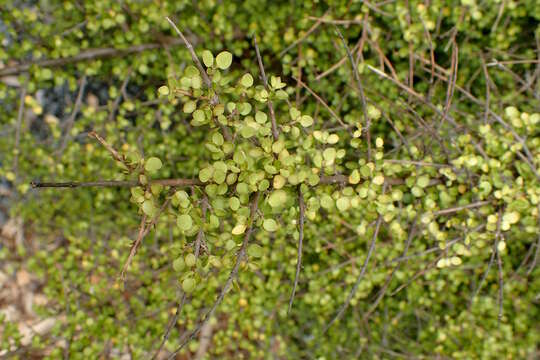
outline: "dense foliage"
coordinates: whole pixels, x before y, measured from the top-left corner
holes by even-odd
[[[391,358],[522,359],[538,355],[540,274],[538,269],[540,190],[540,6],[537,0],[274,1],[253,0],[243,1],[1,1],[0,98],[1,105],[0,174],[18,194],[11,211],[24,219],[28,232],[39,238],[39,249],[1,247],[0,259],[21,258],[41,280],[51,303],[38,311],[45,316],[62,314],[53,332],[22,348],[16,329],[4,321],[0,344],[20,358],[45,351],[49,358],[104,358],[126,353],[136,359],[153,357],[170,322],[173,326],[159,357],[167,358],[192,334],[178,358],[194,355],[203,341],[198,332],[203,326],[212,335],[203,355],[209,358]],[[86,182],[99,180],[123,181],[122,186],[32,189],[30,182]],[[167,17],[173,21],[195,49],[196,61]]]

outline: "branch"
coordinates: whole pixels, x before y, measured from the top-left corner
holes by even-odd
[[[258,192],[254,194],[250,207],[250,216],[248,225],[241,248],[239,252],[234,266],[230,273],[228,278],[217,299],[210,310],[206,314],[201,322],[189,334],[182,336],[181,343],[172,353],[167,359],[170,360],[174,359],[177,353],[183,349],[201,330],[204,325],[209,321],[223,300],[238,272],[241,263],[246,253],[248,244],[252,233],[254,220],[258,206],[258,200],[261,193]]]
[[[300,187],[298,187],[298,199],[300,212],[299,215],[299,236],[298,251],[296,269],[295,277],[292,292],[290,298],[288,310],[289,313],[291,311],[298,282],[301,267],[302,255],[303,241],[304,233],[305,211],[305,205],[302,192]]]
[[[67,144],[73,124],[81,106],[83,94],[86,86],[87,80],[86,74],[84,75],[81,80],[79,89],[74,106],[69,118],[65,124],[65,129],[63,138],[60,147],[57,153],[60,157],[67,145]]]
[[[169,338],[171,330],[176,323],[185,303],[187,296],[186,292],[182,291],[182,295],[180,300],[177,306],[176,311],[173,317],[169,322],[166,329],[165,333],[159,346],[152,358],[152,360],[156,360],[165,343]],[[194,253],[196,260],[198,259],[200,250],[200,245],[203,240],[204,234],[204,230],[202,226],[201,226],[198,233],[195,244],[195,249]],[[203,219],[206,219],[206,213],[209,206],[207,196],[203,195],[202,205],[202,209]],[[201,331],[205,332],[204,331],[204,325]]]
[[[258,63],[262,78],[265,88],[269,91],[268,81],[265,72],[264,67],[255,35],[254,34],[253,40],[254,38],[254,45],[256,52]],[[272,132],[274,140],[277,141],[279,137],[279,132],[277,126],[273,104],[271,100],[268,100],[267,102],[270,114],[271,120]]]
[[[325,107],[332,116],[337,120],[339,124],[346,128],[349,128],[350,126],[344,123],[341,119],[330,107],[322,98],[318,95],[306,84],[299,79],[295,78],[297,77],[292,76],[292,80],[293,79],[300,85],[306,89],[318,102]]]
[[[24,103],[27,91],[28,80],[26,79],[25,84],[22,88],[20,96],[20,101],[17,118],[15,137],[15,152],[13,162],[13,173],[15,174],[15,178],[17,178],[18,172],[18,163],[19,155],[20,137],[22,122],[24,114]]]
[[[125,49],[109,48],[90,49],[82,52],[74,56],[63,58],[38,60],[0,69],[0,77],[12,75],[17,75],[28,71],[31,66],[35,65],[40,68],[45,67],[56,67],[72,63],[76,63],[81,61],[92,60],[98,58],[112,57],[120,55],[125,55],[142,52],[148,50],[156,49],[161,47],[165,44],[157,43],[149,43],[129,47]],[[164,45],[177,45],[181,44],[181,40],[174,39]]]
[[[33,181],[29,184],[34,188],[61,188],[106,187],[136,187],[145,185],[136,180],[106,180],[104,181],[82,182],[39,182]],[[158,185],[175,187],[198,186],[205,185],[197,179],[173,178],[175,179],[161,179],[149,180],[147,184],[154,185]]]
[[[325,334],[333,324],[334,322],[339,321],[348,307],[357,290],[364,275],[371,256],[375,247],[376,240],[379,232],[382,221],[382,217],[383,216],[379,215],[376,222],[376,226],[369,249],[366,258],[362,267],[361,272],[356,281],[353,287],[349,293],[344,303],[339,310],[332,320],[326,325],[321,334]]]
[[[358,90],[360,94],[366,130],[365,131],[367,146],[367,151],[368,161],[371,161],[371,148],[370,125],[370,120],[367,114],[367,106],[366,99],[362,84],[356,64],[349,49],[347,44],[338,27],[335,24],[335,29],[341,40],[348,56],[357,85]]]
[[[166,17],[166,19],[174,29],[180,37],[184,43],[191,56],[192,60],[196,65],[200,72],[207,87],[210,89],[212,88],[212,82],[208,75],[204,69],[193,48],[191,44],[184,35],[169,17]]]
[[[146,215],[143,215],[140,227],[139,234],[136,240],[131,247],[129,255],[122,269],[120,276],[121,280],[125,280],[125,274],[142,241],[156,223],[162,213],[168,205],[172,197],[168,197],[164,202],[156,214],[154,215],[149,224],[145,225],[147,217]]]

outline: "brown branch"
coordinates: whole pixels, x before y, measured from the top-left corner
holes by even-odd
[[[191,56],[192,60],[195,64],[199,70],[207,87],[210,89],[212,88],[212,82],[208,75],[204,69],[194,50],[192,45],[180,30],[170,18],[166,16],[166,19],[180,37],[185,45]]]
[[[27,79],[25,83],[21,90],[19,107],[17,117],[16,129],[15,134],[15,143],[14,148],[15,150],[13,162],[13,172],[16,180],[18,173],[18,164],[20,148],[20,137],[23,115],[24,117],[24,103],[27,91]]]
[[[65,125],[64,135],[60,146],[57,153],[60,158],[65,148],[70,137],[70,133],[79,110],[82,103],[83,94],[86,86],[87,80],[86,74],[81,78],[79,89],[73,109]]]
[[[289,303],[288,312],[291,311],[298,282],[301,266],[302,257],[303,241],[304,233],[305,211],[305,205],[302,192],[300,186],[298,188],[299,216],[299,234],[298,251],[296,269],[295,277],[291,295]]]
[[[367,146],[367,153],[368,161],[371,161],[371,148],[370,125],[370,120],[367,114],[367,104],[365,95],[363,87],[357,67],[349,48],[345,40],[338,27],[335,25],[335,29],[345,49],[351,65],[354,77],[356,81],[358,91],[360,95],[361,100],[364,119],[365,130],[365,134]]]
[[[528,272],[527,270],[527,275],[530,275],[535,268],[538,260],[540,256],[540,231],[538,237],[536,244],[536,248],[533,260],[529,267]],[[537,208],[538,210],[538,229],[540,229],[540,203]]]
[[[262,59],[259,48],[257,42],[255,34],[253,37],[255,50],[260,71],[264,86],[269,92],[268,80],[266,76]],[[274,140],[277,141],[279,137],[279,131],[278,131],[276,119],[273,104],[271,100],[268,100],[267,102],[271,119],[272,132]]]
[[[325,334],[334,323],[340,320],[343,315],[345,311],[348,307],[352,299],[356,293],[367,268],[370,259],[373,252],[383,218],[379,215],[376,222],[375,229],[368,251],[367,255],[362,267],[360,274],[356,280],[344,303],[340,308],[337,313],[323,329],[322,334]],[[385,191],[387,186],[383,186],[383,194]]]
[[[446,97],[444,110],[441,121],[439,125],[439,130],[442,125],[447,117],[452,101],[454,94],[456,84],[458,67],[458,48],[457,44],[454,39],[452,43],[451,67],[450,78],[448,82]]]
[[[457,212],[468,209],[475,208],[490,204],[490,201],[479,201],[477,202],[461,206],[454,207],[436,211],[432,214],[435,216],[445,215]]]
[[[349,128],[350,126],[344,123],[341,119],[330,107],[322,98],[318,95],[306,84],[299,79],[293,76],[292,78],[299,84],[307,90],[319,103],[325,107],[328,111],[339,123],[341,125],[346,128]]]
[[[90,49],[82,52],[74,56],[63,58],[38,60],[0,69],[0,77],[15,75],[26,72],[34,65],[39,68],[48,67],[56,67],[78,62],[83,61],[91,60],[99,58],[114,57],[116,56],[132,54],[154,49],[160,48],[164,45],[160,43],[149,43],[132,46],[125,49],[109,48]],[[179,39],[173,39],[166,44],[170,46],[178,45],[182,43]]]
[[[93,131],[92,131],[88,133],[89,138],[90,137],[94,138],[104,146],[111,154],[115,160],[120,162],[126,165],[127,166],[125,158],[116,151],[111,145],[106,142],[106,140],[97,133]]]
[[[383,298],[386,293],[391,282],[396,272],[400,267],[403,261],[399,261],[397,265],[393,269],[391,273],[388,276],[377,298],[367,311],[364,316],[364,320],[366,321],[377,307],[380,302]],[[401,258],[406,258],[409,247],[415,234],[415,229],[416,223],[418,216],[416,216],[412,223],[410,228],[409,233]]]
[[[156,214],[154,215],[149,224],[145,225],[147,217],[144,214],[142,219],[138,237],[131,247],[129,255],[122,269],[120,276],[121,280],[125,280],[125,274],[142,241],[156,223],[158,220],[161,214],[165,209],[168,205],[172,197],[168,197],[164,202]]]
[[[132,187],[145,186],[137,180],[106,180],[104,181],[82,182],[39,182],[33,181],[29,184],[34,188],[62,188],[107,187]],[[154,185],[158,185],[175,187],[196,186],[203,186],[202,182],[196,179],[174,178],[176,179],[161,179],[149,180],[147,184]]]
[[[182,295],[180,300],[178,303],[175,314],[170,320],[167,326],[166,330],[164,334],[161,342],[158,348],[153,355],[152,360],[156,360],[165,343],[169,338],[171,331],[173,327],[176,323],[185,303],[187,296],[186,292],[182,291]],[[203,226],[201,226],[197,235],[194,254],[197,261],[199,255],[200,245],[203,240],[204,235],[204,231]],[[203,195],[202,205],[202,209],[203,219],[206,219],[206,213],[209,206],[207,196]]]
[[[293,48],[298,44],[302,42],[312,33],[323,23],[323,19],[317,19],[315,24],[312,25],[310,29],[308,29],[304,35],[298,39],[296,40],[279,53],[278,57],[280,58],[284,56],[287,52]],[[329,8],[323,15],[323,17],[327,15],[330,10]]]
[[[235,264],[229,275],[229,276],[218,297],[211,309],[206,314],[201,322],[188,334],[184,334],[180,340],[180,344],[172,353],[168,358],[168,360],[174,359],[177,353],[183,349],[201,330],[204,325],[209,321],[223,300],[237,275],[241,263],[245,256],[253,228],[254,219],[256,215],[258,207],[258,200],[261,193],[257,192],[254,195],[251,201],[250,210],[250,216],[247,228],[241,248],[237,256]]]

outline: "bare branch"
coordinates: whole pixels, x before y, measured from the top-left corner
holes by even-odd
[[[79,89],[73,109],[65,125],[64,135],[60,146],[57,153],[59,157],[60,157],[64,150],[67,145],[70,135],[71,130],[73,126],[75,119],[79,111],[82,101],[83,96],[87,81],[86,75],[84,75],[80,82]]]
[[[295,277],[291,295],[289,303],[288,312],[291,311],[298,282],[301,267],[302,255],[303,241],[304,233],[305,211],[305,205],[302,192],[300,187],[298,187],[299,216],[299,234],[298,251],[296,269]]]
[[[263,62],[257,42],[256,35],[253,36],[255,51],[256,49],[256,54],[261,75],[265,88],[269,91],[268,80],[264,68]],[[279,137],[279,131],[277,125],[273,104],[271,100],[267,101],[271,119],[272,132],[274,140],[277,141]]]
[[[347,44],[345,40],[338,27],[335,25],[335,29],[340,38],[345,49],[348,57],[351,64],[353,75],[356,81],[358,91],[360,95],[361,100],[364,119],[365,132],[367,147],[367,153],[368,161],[371,161],[371,148],[370,125],[370,120],[367,114],[367,104],[365,95],[362,83],[359,74],[358,69]]]

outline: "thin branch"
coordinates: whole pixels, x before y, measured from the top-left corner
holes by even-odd
[[[149,50],[157,49],[163,47],[164,44],[160,43],[149,43],[129,47],[125,49],[107,48],[89,49],[71,57],[39,60],[34,61],[0,69],[0,77],[15,75],[26,72],[34,65],[39,68],[48,67],[56,67],[78,62],[102,58],[112,57],[137,53]],[[169,42],[165,45],[172,46],[179,45],[182,43],[180,39],[175,39]]]
[[[350,126],[344,123],[341,119],[330,107],[322,98],[318,95],[306,84],[299,79],[293,76],[292,78],[300,85],[306,89],[320,104],[324,106],[333,117],[337,120],[339,124],[346,128],[349,128]]]
[[[338,27],[335,25],[335,29],[340,38],[345,49],[348,57],[351,64],[353,74],[356,81],[358,92],[359,90],[361,100],[364,119],[365,131],[366,140],[367,144],[367,153],[368,161],[371,161],[371,148],[370,125],[370,120],[367,114],[367,104],[365,95],[363,87],[357,67],[349,48],[345,40]]]
[[[122,269],[120,276],[121,280],[125,280],[125,274],[142,241],[156,223],[158,220],[161,214],[165,209],[168,205],[172,197],[168,197],[157,212],[153,217],[150,222],[150,223],[145,226],[147,216],[143,215],[140,228],[138,237],[131,247],[129,255]]]
[[[186,300],[187,296],[186,292],[182,291],[182,295],[180,300],[177,306],[176,311],[174,315],[170,320],[167,326],[166,330],[164,334],[161,342],[158,348],[153,355],[152,360],[158,359],[157,358],[167,340],[169,339],[170,334],[173,327],[177,322],[178,318],[181,313]],[[197,235],[195,245],[195,249],[194,254],[197,261],[200,251],[200,245],[203,240],[204,234],[204,230],[202,226],[201,226]],[[209,205],[206,195],[203,195],[202,205],[202,209],[203,219],[206,219],[206,213]]]
[[[380,228],[382,221],[382,217],[380,214],[377,219],[376,224],[375,230],[369,247],[367,255],[362,267],[360,274],[357,279],[353,287],[349,293],[344,303],[341,307],[337,313],[331,320],[323,329],[322,334],[325,334],[334,323],[340,320],[343,315],[345,311],[348,307],[352,299],[356,293],[367,268],[370,259],[373,252]]]
[[[17,178],[18,172],[18,164],[20,148],[20,137],[23,115],[24,117],[24,103],[27,91],[27,79],[25,84],[21,90],[19,107],[17,117],[15,137],[15,146],[14,144],[15,152],[13,162],[13,173],[15,174],[15,178]]]
[[[310,29],[308,29],[304,35],[298,39],[296,40],[279,53],[279,58],[283,57],[287,52],[293,48],[298,44],[302,42],[312,33],[323,23],[323,19],[317,19],[316,23],[312,25]],[[323,18],[327,15],[330,10],[328,10],[323,14]]]
[[[452,44],[451,67],[450,78],[448,82],[447,89],[445,104],[444,110],[441,121],[439,124],[439,130],[442,125],[447,117],[452,101],[454,94],[456,84],[458,67],[458,52],[459,50],[456,42],[453,40]]]
[[[245,256],[253,228],[254,219],[256,215],[258,207],[258,200],[261,193],[258,192],[254,194],[250,207],[250,216],[248,224],[240,251],[238,253],[235,264],[229,275],[229,276],[218,297],[211,309],[206,314],[201,322],[190,333],[183,336],[180,341],[180,345],[172,352],[168,358],[168,360],[174,359],[177,353],[183,349],[201,330],[204,325],[209,321],[223,300],[237,275],[241,263]]]
[[[536,244],[536,248],[533,260],[529,267],[528,272],[527,270],[527,275],[530,275],[535,268],[539,257],[540,257],[540,231],[538,237]],[[538,229],[540,229],[540,203],[538,206]]]
[[[104,146],[111,154],[115,160],[127,165],[125,157],[119,154],[111,145],[106,142],[106,140],[97,133],[94,131],[92,131],[88,133],[88,137],[92,137],[94,138]]]
[[[82,182],[41,182],[33,181],[29,184],[34,188],[71,188],[102,187],[132,187],[145,186],[139,180],[106,180],[104,181]],[[205,185],[197,179],[174,178],[176,179],[161,179],[149,180],[147,184],[154,185],[158,185],[175,187],[198,186]]]
[[[180,37],[184,43],[191,56],[192,60],[196,65],[200,72],[207,87],[210,89],[212,88],[212,82],[208,75],[204,69],[194,50],[192,45],[171,19],[167,16],[166,19]]]
[[[71,130],[73,126],[75,119],[80,109],[82,102],[82,100],[87,81],[86,74],[81,78],[79,89],[73,109],[65,125],[64,135],[60,146],[57,153],[59,157],[60,157],[64,150],[67,145],[70,135]]]
[[[304,232],[305,212],[305,205],[302,192],[300,187],[298,187],[299,216],[299,234],[298,251],[296,269],[295,277],[291,295],[289,303],[288,312],[291,311],[298,282],[301,268],[302,255],[303,243]]]
[[[399,261],[396,265],[392,271],[388,276],[382,288],[379,293],[378,297],[365,314],[364,319],[368,319],[383,298],[392,280],[394,275],[401,265],[403,261]],[[412,223],[410,228],[409,233],[401,258],[406,258],[409,247],[415,234],[415,229],[416,223],[418,216],[416,216]]]
[[[257,42],[255,34],[253,37],[256,54],[259,67],[261,74],[262,79],[266,90],[269,90],[268,81],[264,68],[263,62]],[[267,101],[271,119],[272,132],[274,140],[277,141],[279,137],[279,132],[277,128],[277,124],[273,104],[271,100]]]
[[[461,206],[454,207],[436,211],[432,214],[435,216],[445,215],[461,211],[463,210],[475,208],[490,204],[490,201],[479,201],[477,202]]]

